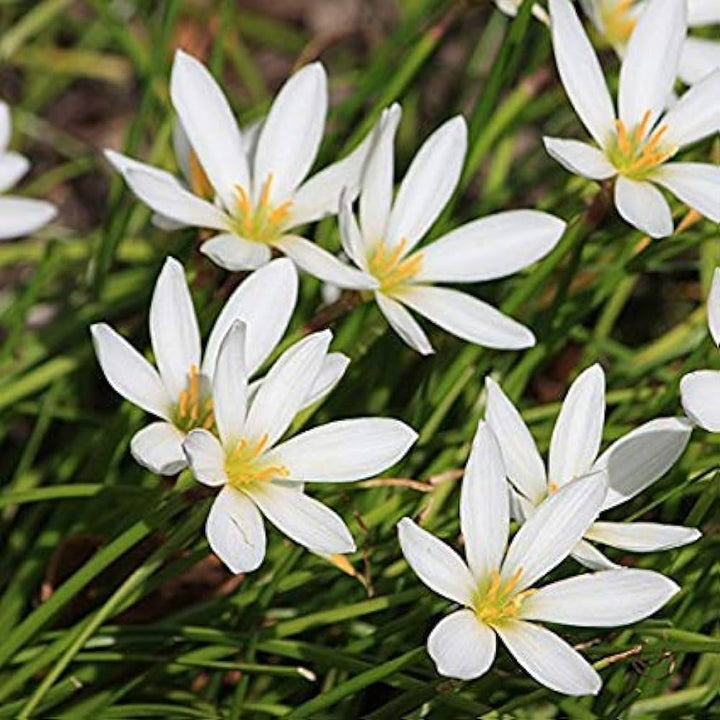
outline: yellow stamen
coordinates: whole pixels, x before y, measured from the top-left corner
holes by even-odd
[[[200,426],[211,430],[214,426],[214,419],[212,398],[204,397],[199,370],[196,365],[192,365],[188,373],[188,379],[186,388],[180,392],[174,415],[174,423],[179,429],[187,431]]]
[[[636,128],[634,134],[634,143],[639,144],[644,137],[650,118],[651,114],[650,110],[646,110],[639,124]]]
[[[492,570],[490,584],[485,590],[479,592],[472,608],[478,620],[489,625],[497,624],[507,620],[515,618],[519,615],[523,601],[536,591],[529,589],[516,594],[515,589],[520,581],[524,569],[520,566],[510,579],[503,583],[499,570]]]
[[[269,200],[273,179],[273,175],[274,174],[270,173],[263,184],[259,201],[259,205],[264,208],[269,205]]]
[[[225,467],[229,483],[236,487],[244,486],[252,482],[266,482],[277,478],[288,477],[289,471],[284,465],[265,465],[257,462],[268,442],[268,437],[265,433],[256,443],[251,443],[245,438],[240,439],[226,457]]]
[[[548,484],[548,494],[552,494],[556,492],[559,488],[558,484],[552,481],[551,480]]]
[[[636,24],[636,19],[632,15],[634,0],[618,0],[615,2],[606,2],[601,5],[600,16],[601,22],[605,35],[610,43],[616,46],[623,46],[629,39],[633,31]]]
[[[386,291],[394,289],[406,283],[420,272],[422,266],[423,252],[417,252],[402,260],[407,244],[407,239],[403,238],[394,248],[388,248],[384,242],[380,241],[369,259],[369,267],[371,274],[379,280],[382,290]]]
[[[293,200],[287,200],[273,208],[270,204],[270,199],[273,181],[273,173],[266,177],[263,183],[258,201],[254,206],[250,195],[244,187],[236,184],[236,211],[232,221],[233,226],[237,233],[247,240],[262,243],[271,243],[281,237],[291,216]]]
[[[640,122],[630,134],[623,120],[616,120],[616,136],[614,144],[608,148],[608,157],[615,166],[620,174],[632,179],[641,180],[645,178],[649,172],[675,154],[677,148],[667,144],[663,145],[668,129],[668,125],[662,125],[657,128],[646,138],[651,116],[649,109],[644,113]]]
[[[194,150],[190,149],[188,161],[190,174],[190,181],[191,187],[194,193],[200,196],[208,199],[214,197],[214,190]]]

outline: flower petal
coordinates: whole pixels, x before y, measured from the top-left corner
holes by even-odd
[[[544,464],[531,433],[517,410],[499,386],[488,376],[485,381],[487,399],[485,416],[496,437],[501,450],[508,476],[513,485],[529,500],[534,504],[539,504],[547,493],[547,480]]]
[[[464,119],[459,115],[441,125],[423,144],[413,160],[400,186],[390,215],[385,241],[390,248],[405,240],[405,253],[419,242],[444,208],[458,183],[467,147],[467,127]]]
[[[720,43],[715,39],[709,39],[693,37],[687,37],[683,45],[680,59],[678,75],[686,85],[694,85],[698,83],[716,68],[720,67]],[[720,4],[715,6],[720,8]]]
[[[677,584],[659,573],[648,570],[623,568],[604,572],[581,575],[556,582],[539,589],[523,601],[521,615],[524,619],[586,627],[614,627],[635,623],[653,614],[680,590]]]
[[[338,213],[341,194],[345,192],[350,202],[357,196],[365,167],[379,131],[380,123],[365,136],[362,141],[350,154],[313,175],[297,189],[293,202],[291,219],[293,226],[315,221],[324,217]]]
[[[429,286],[405,286],[395,297],[448,332],[463,339],[489,348],[508,349],[523,349],[535,345],[535,338],[531,331],[527,328],[490,305],[470,295],[454,290]]]
[[[360,226],[364,237],[374,242],[385,237],[388,226],[393,196],[394,180],[394,145],[397,128],[401,118],[401,107],[396,103],[390,109],[383,120],[378,139],[369,157],[363,179],[359,205]]]
[[[245,494],[229,486],[225,486],[216,497],[207,518],[205,532],[211,549],[232,572],[237,574],[256,570],[262,563],[266,549],[266,536],[262,517],[254,502]]]
[[[595,180],[603,180],[613,177],[617,174],[617,170],[608,159],[604,153],[595,147],[581,141],[547,137],[542,137],[547,153],[568,170],[576,175]]]
[[[504,582],[521,573],[516,588],[518,592],[533,585],[535,581],[551,570],[567,557],[598,515],[606,492],[606,480],[603,474],[597,473],[576,480],[562,487],[544,501],[519,529],[509,547],[501,572]]]
[[[650,113],[645,132],[650,132],[665,106],[676,79],[682,46],[686,35],[687,21],[686,3],[675,0],[651,0],[641,13],[627,45],[620,72],[618,99],[619,116],[630,132],[642,122],[646,112]]]
[[[550,482],[558,485],[562,485],[588,472],[596,458],[601,444],[605,413],[605,378],[602,366],[595,364],[580,374],[571,386],[565,398],[560,412],[555,424],[550,443],[548,473]]]
[[[566,227],[566,222],[546,213],[532,210],[514,210],[496,214],[465,224],[422,249],[422,268],[413,281],[424,282],[477,282],[499,278],[513,274],[535,262],[549,253],[559,241]]]
[[[568,695],[581,695],[598,694],[602,684],[601,678],[588,662],[575,650],[557,635],[541,626],[521,620],[513,620],[502,623],[495,628],[501,639],[508,649],[518,662],[534,679],[552,690]]]
[[[221,233],[204,242],[200,247],[200,251],[220,267],[232,272],[251,270],[259,268],[271,260],[271,251],[269,246],[263,243],[251,241],[233,233]]]
[[[12,129],[12,124],[10,108],[6,102],[0,100],[0,151],[4,151],[6,150],[11,139]]]
[[[680,385],[683,409],[692,421],[709,432],[720,433],[720,371],[703,370],[687,374],[683,377]]]
[[[659,168],[652,174],[652,180],[669,190],[683,202],[703,215],[716,223],[720,222],[720,167],[706,163],[682,162],[667,163]]]
[[[303,404],[318,375],[332,337],[329,330],[309,335],[293,345],[284,352],[271,368],[259,389],[250,407],[247,417],[245,435],[249,440],[262,441],[268,450],[285,432]]]
[[[435,352],[423,329],[405,308],[397,301],[380,292],[375,292],[375,299],[381,312],[393,329],[407,345],[423,355],[428,355]]]
[[[337,514],[321,503],[303,493],[276,483],[261,482],[252,484],[247,488],[247,492],[267,518],[282,532],[294,541],[315,552],[329,554],[340,554],[353,552],[356,548],[351,534],[344,522]]]
[[[190,143],[211,183],[227,208],[234,208],[238,185],[249,190],[249,169],[242,136],[225,95],[206,67],[196,59],[181,50],[176,50],[170,81],[171,98]]]
[[[369,290],[378,287],[378,281],[373,277],[342,262],[336,257],[316,244],[298,236],[286,236],[273,244],[295,262],[299,268],[313,276],[342,288]]]
[[[648,422],[630,432],[611,445],[595,463],[594,469],[604,469],[608,477],[608,493],[603,506],[603,511],[614,507],[634,497],[662,477],[674,464],[683,452],[690,438],[692,427],[684,418],[659,418]]]
[[[688,0],[688,25],[691,27],[699,27],[705,25],[720,23],[720,5],[714,0]]]
[[[169,422],[155,422],[143,428],[133,436],[130,447],[131,453],[136,461],[144,467],[157,474],[170,476],[178,473],[188,466],[182,447],[184,434]]]
[[[0,216],[2,220],[0,227],[0,241],[32,234],[50,222],[58,214],[55,206],[46,201],[20,197],[6,196],[0,198]]]
[[[662,121],[668,128],[666,140],[680,147],[689,145],[708,136],[718,133],[720,125],[720,110],[717,99],[720,95],[720,69],[713,72],[691,87],[664,117]]]
[[[569,0],[549,0],[553,49],[559,74],[569,99],[580,119],[599,146],[604,148],[614,134],[615,112],[599,61],[576,12]]]
[[[158,373],[143,356],[115,331],[105,323],[91,325],[92,340],[99,363],[108,382],[118,394],[144,410],[165,420],[169,419],[172,405],[172,401]]]
[[[405,517],[401,519],[397,526],[400,545],[403,555],[413,571],[424,584],[434,592],[450,600],[466,606],[471,605],[476,588],[476,583],[470,571],[458,554],[445,543],[413,522],[410,518]]]
[[[327,354],[323,361],[320,371],[317,376],[314,383],[305,399],[301,409],[308,408],[326,397],[337,385],[344,375],[350,362],[350,358],[339,352],[333,352]]]
[[[594,571],[613,570],[622,567],[613,562],[608,558],[593,545],[585,540],[580,540],[573,549],[571,554],[574,559],[586,567]]]
[[[220,346],[213,383],[213,409],[219,436],[224,447],[235,446],[243,435],[248,402],[248,380],[245,360],[246,352],[246,326],[242,321],[236,320],[229,329]]]
[[[263,184],[272,176],[269,198],[273,204],[287,199],[293,193],[309,171],[317,155],[324,129],[328,102],[326,73],[321,63],[315,62],[296,72],[282,87],[273,102],[259,137],[254,163],[253,190],[255,197],[259,197]]]
[[[248,377],[252,376],[266,360],[275,348],[285,332],[296,304],[298,285],[297,273],[293,262],[288,259],[277,259],[254,272],[244,280],[228,299],[218,317],[207,341],[202,368],[203,374],[209,377],[214,373],[218,350],[223,339],[234,320],[241,320],[246,326],[246,363]]]
[[[468,564],[476,580],[480,583],[489,580],[492,572],[499,570],[507,545],[509,526],[509,496],[503,460],[497,441],[489,425],[480,421],[465,470],[460,499],[460,523],[465,542],[465,552]]]
[[[367,253],[366,245],[352,210],[352,205],[348,196],[344,194],[340,198],[339,225],[340,234],[343,250],[348,257],[360,268],[366,271],[368,270]]]
[[[0,193],[4,192],[14,186],[29,170],[30,164],[27,158],[15,152],[2,152],[0,155]]]
[[[228,480],[225,470],[225,451],[217,438],[207,430],[200,428],[191,431],[186,437],[183,443],[183,449],[193,474],[198,481],[209,486],[219,486],[225,484]]]
[[[630,224],[653,238],[667,237],[673,233],[673,223],[670,208],[662,193],[649,182],[631,180],[622,176],[618,176],[615,186],[615,204],[620,215]]]
[[[627,523],[621,523],[600,521],[593,524],[584,535],[587,539],[621,549],[633,552],[652,552],[665,550],[685,545],[694,542],[701,537],[700,531],[694,528],[654,523],[635,522]]]
[[[156,212],[171,219],[190,226],[204,227],[223,230],[227,229],[227,219],[223,212],[211,203],[201,199],[184,189],[174,177],[129,167],[124,175],[129,186],[139,199]]]
[[[417,438],[417,433],[401,421],[388,418],[355,418],[328,423],[304,432],[279,445],[268,454],[268,463],[280,464],[288,468],[290,479],[311,482],[349,482],[371,477],[389,468],[403,457]]]
[[[710,293],[707,302],[708,325],[712,337],[716,345],[720,346],[720,267],[716,267],[713,276]]]
[[[436,666],[437,672],[441,675],[462,680],[471,680],[482,676],[491,666],[496,654],[496,637],[491,628],[479,621],[472,610],[464,609],[446,616],[435,626],[428,639],[428,652]]]
[[[151,303],[149,316],[150,334],[153,350],[160,375],[171,397],[177,399],[187,386],[190,371],[193,365],[198,372],[200,367],[201,347],[199,330],[194,308],[182,265],[174,258],[168,257],[157,279]]]

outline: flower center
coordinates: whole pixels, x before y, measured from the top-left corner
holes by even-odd
[[[517,572],[508,580],[503,583],[500,574],[496,569],[492,571],[490,584],[484,592],[479,592],[472,608],[480,621],[488,625],[498,624],[503,621],[516,618],[519,614],[523,601],[535,592],[532,588],[515,594],[515,589],[522,575],[523,568],[518,568]]]
[[[225,468],[229,484],[237,488],[257,481],[266,482],[278,478],[286,477],[290,474],[288,468],[282,465],[275,465],[263,463],[260,459],[269,437],[265,433],[256,443],[243,438],[238,441],[234,448],[226,453]]]
[[[634,0],[611,0],[611,2],[602,2],[600,12],[600,18],[605,36],[612,45],[623,46],[627,43],[633,31],[637,21],[633,13]]]
[[[174,414],[173,421],[175,426],[186,433],[195,428],[201,428],[210,429],[214,426],[215,420],[213,412],[213,405],[206,378],[201,376],[196,365],[192,365],[190,369],[187,387],[180,393]]]
[[[609,158],[620,174],[632,179],[641,180],[646,178],[650,171],[674,155],[678,148],[662,141],[668,129],[668,125],[660,125],[649,136],[645,137],[650,117],[649,109],[644,115],[641,121],[631,133],[622,120],[616,120],[617,136],[608,150]]]
[[[389,248],[384,241],[380,241],[370,258],[368,263],[370,272],[380,283],[380,289],[384,291],[392,290],[405,283],[419,273],[422,267],[423,253],[419,252],[414,253],[407,258],[403,258],[404,251],[407,244],[407,238],[402,238],[399,244],[393,248]]]
[[[249,193],[243,186],[236,185],[237,198],[233,222],[233,230],[245,239],[261,243],[271,243],[281,237],[290,217],[293,201],[288,200],[274,207],[270,203],[270,194],[274,176],[270,173],[263,184],[258,202],[253,206]]]

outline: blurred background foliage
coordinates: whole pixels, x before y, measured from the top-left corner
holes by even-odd
[[[155,2],[124,0],[0,2],[0,93],[15,110],[13,146],[33,158],[33,173],[21,190],[56,202],[60,218],[37,236],[0,246],[0,717],[125,718],[542,718],[699,717],[712,713],[719,686],[717,477],[720,438],[697,431],[682,460],[664,479],[614,515],[701,526],[705,537],[693,546],[660,554],[611,557],[671,575],[684,589],[656,618],[617,632],[569,629],[564,633],[600,670],[606,684],[598,698],[563,698],[535,685],[502,650],[492,672],[471,684],[438,678],[423,648],[427,633],[448,604],[423,589],[401,559],[393,526],[404,514],[421,518],[423,525],[458,546],[458,480],[484,400],[483,377],[490,372],[520,406],[544,449],[561,399],[576,372],[598,360],[608,372],[606,443],[655,416],[679,414],[678,381],[684,371],[718,366],[719,356],[707,333],[703,303],[720,250],[717,226],[699,220],[667,239],[651,242],[620,221],[597,185],[569,175],[544,153],[542,134],[583,137],[555,74],[547,29],[529,16],[529,2],[512,22],[488,0],[194,0]],[[538,346],[523,354],[482,350],[432,328],[437,354],[425,360],[401,344],[372,307],[360,307],[336,323],[334,347],[354,360],[338,390],[300,421],[306,424],[368,413],[401,417],[420,430],[420,441],[395,473],[401,482],[321,487],[316,493],[348,520],[361,550],[339,565],[301,550],[272,530],[266,564],[250,577],[232,577],[209,551],[202,531],[209,500],[184,476],[172,481],[148,474],[129,457],[128,440],[143,423],[142,412],[120,402],[101,376],[89,342],[88,324],[107,319],[140,348],[148,348],[147,309],[156,274],[168,253],[184,261],[205,332],[240,278],[217,269],[198,253],[196,231],[161,232],[104,161],[100,149],[111,147],[173,170],[168,76],[176,46],[208,62],[243,124],[262,115],[275,91],[293,69],[319,57],[329,70],[332,105],[321,163],[352,147],[392,100],[405,108],[398,141],[398,167],[402,170],[427,133],[458,111],[470,122],[470,149],[461,188],[432,236],[474,217],[514,207],[539,207],[569,220],[567,235],[551,255],[521,275],[476,289],[536,330]],[[300,301],[287,341],[297,338],[323,305],[320,283],[303,276]],[[331,219],[318,224],[313,237],[330,250],[340,249],[336,225]],[[720,144],[713,138],[686,154],[691,159],[719,158]],[[617,61],[607,48],[602,56],[616,76]],[[674,204],[676,222],[687,216],[687,208]]]

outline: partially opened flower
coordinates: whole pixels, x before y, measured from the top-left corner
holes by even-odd
[[[601,366],[593,365],[578,376],[566,395],[551,437],[547,470],[528,428],[519,413],[498,385],[490,378],[486,379],[487,397],[486,418],[500,445],[509,479],[514,489],[515,509],[520,520],[529,516],[560,488],[577,478],[593,472],[605,471],[608,478],[608,492],[601,509],[606,511],[630,500],[665,475],[683,452],[690,438],[691,426],[684,418],[663,417],[647,422],[616,441],[599,457],[605,414],[605,379]],[[587,528],[582,541],[573,549],[573,557],[594,570],[617,567],[588,541],[592,541],[633,552],[654,552],[684,545],[696,540],[700,535],[699,530],[679,526],[642,522],[631,523],[599,521]]]
[[[391,326],[406,343],[422,354],[432,353],[433,349],[425,333],[406,308],[410,308],[456,336],[487,347],[517,349],[533,346],[535,339],[530,330],[478,298],[451,289],[434,287],[433,283],[472,283],[504,277],[515,273],[546,255],[558,243],[566,224],[550,214],[529,210],[508,211],[470,222],[450,232],[424,247],[416,249],[445,206],[458,183],[467,147],[467,130],[463,118],[458,116],[445,123],[428,138],[414,158],[393,201],[394,137],[400,117],[399,108],[388,117],[368,162],[359,198],[359,225],[353,214],[349,196],[341,200],[340,229],[345,253],[366,273],[376,279],[379,286],[373,294],[379,308]]]
[[[418,435],[411,428],[397,420],[385,418],[359,418],[328,423],[281,441],[321,374],[331,337],[329,330],[309,335],[286,350],[273,365],[254,396],[249,397],[245,324],[237,321],[228,332],[218,355],[213,387],[213,403],[219,438],[205,429],[194,429],[188,434],[183,446],[196,479],[209,486],[221,487],[207,519],[206,532],[211,548],[233,572],[248,572],[258,568],[264,558],[266,540],[261,514],[294,541],[318,553],[337,554],[352,552],[356,547],[348,528],[336,513],[304,493],[304,482],[351,482],[380,473],[403,457]]]
[[[689,418],[698,425],[708,431],[716,433],[720,432],[720,371],[702,370],[687,374],[682,378],[680,387],[683,407]],[[720,268],[716,268],[707,305],[708,323],[711,336],[716,345],[720,346]]]
[[[649,0],[629,41],[620,72],[617,116],[597,57],[569,0],[550,0],[552,39],[558,71],[571,103],[598,147],[575,140],[546,137],[544,141],[549,154],[571,172],[593,180],[615,179],[614,196],[618,212],[629,223],[652,237],[666,237],[674,231],[670,206],[657,185],[664,187],[693,209],[715,222],[720,222],[720,167],[709,163],[671,161],[683,148],[718,132],[720,125],[720,69],[709,74],[685,93],[668,112],[664,109],[677,75],[678,64],[686,32],[686,4],[678,0]]]
[[[33,233],[51,221],[56,216],[56,209],[51,203],[41,200],[12,196],[0,196],[0,240],[10,239]],[[15,186],[24,175],[28,172],[30,165],[26,157],[8,149],[12,132],[11,116],[9,106],[0,100],[0,193],[3,193]]]
[[[428,650],[440,674],[464,680],[475,679],[488,671],[495,657],[497,636],[532,678],[556,691],[573,696],[598,693],[602,679],[580,654],[557,635],[535,621],[593,627],[612,627],[636,622],[654,613],[680,589],[672,581],[649,570],[626,569],[583,575],[536,588],[537,581],[562,562],[597,515],[606,491],[602,473],[570,482],[547,500],[519,530],[508,547],[509,505],[506,480],[501,454],[490,429],[480,424],[463,479],[460,506],[460,522],[465,544],[466,563],[453,549],[405,517],[398,526],[403,555],[422,582],[433,591],[464,607],[441,620],[428,637]]]
[[[308,65],[292,76],[280,90],[261,126],[246,132],[240,131],[224,94],[207,69],[196,59],[178,50],[173,66],[170,91],[188,146],[177,155],[189,181],[190,190],[169,173],[110,152],[109,159],[119,169],[136,195],[164,218],[185,225],[208,228],[219,232],[201,245],[201,251],[226,270],[255,269],[270,260],[272,247],[292,257],[302,269],[323,279],[343,280],[353,286],[372,287],[376,283],[313,243],[291,232],[300,226],[337,213],[339,197],[343,188],[356,193],[374,135],[372,131],[350,155],[306,179],[315,161],[323,134],[328,101],[326,72],[320,62]],[[176,136],[176,149],[182,141],[182,136]]]
[[[168,258],[157,280],[150,309],[150,333],[157,370],[121,336],[105,323],[95,324],[91,328],[96,354],[108,382],[123,397],[160,419],[137,432],[131,440],[131,452],[137,461],[154,472],[171,475],[186,467],[186,459],[181,446],[184,435],[194,427],[214,428],[215,418],[212,397],[213,376],[220,343],[233,321],[241,319],[247,326],[246,370],[250,375],[255,374],[279,342],[289,322],[297,298],[297,273],[291,261],[284,259],[274,261],[246,278],[228,299],[211,332],[202,356],[199,328],[183,269],[177,260]],[[336,353],[326,358],[317,382],[302,400],[304,405],[312,404],[332,389],[347,367],[348,358]]]
[[[639,17],[647,4],[646,0],[581,0],[582,6],[596,28],[614,48],[618,55],[622,58]],[[685,83],[692,85],[720,66],[720,41],[688,35],[682,46],[678,68],[678,75]],[[715,0],[687,0],[687,23],[690,28],[698,28],[720,23],[720,3]]]

